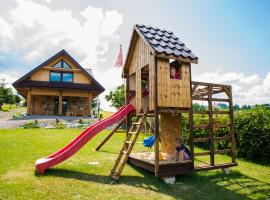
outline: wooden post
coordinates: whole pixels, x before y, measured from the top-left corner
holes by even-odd
[[[59,94],[58,107],[58,115],[62,115],[62,90],[60,90]]]
[[[32,103],[31,98],[32,100],[31,92],[31,88],[28,88],[27,95],[27,114],[30,115],[32,114]]]
[[[193,163],[193,169],[194,167],[194,149],[193,132],[193,103],[192,98],[193,92],[196,88],[193,91],[192,85],[191,68],[190,63],[189,65],[190,81],[190,100],[189,117],[189,138],[190,152],[190,156]],[[195,85],[194,86],[195,88]]]
[[[230,88],[229,86],[229,95],[228,93],[229,100],[229,104],[230,120],[230,132],[232,144],[232,162],[235,163],[236,161],[236,143],[235,139],[234,124],[233,106],[232,93],[231,86]]]
[[[213,166],[215,165],[214,156],[214,137],[213,120],[213,116],[212,99],[212,85],[209,85],[208,88],[208,102],[209,118],[209,130],[210,146],[210,165]]]
[[[97,151],[108,141],[119,128],[125,121],[125,119],[126,118],[122,119],[119,123],[112,131],[98,146],[95,150]]]
[[[90,92],[88,95],[88,110],[87,115],[90,116],[91,115],[92,105],[92,95]]]
[[[157,57],[155,57],[154,72],[154,126],[155,144],[155,174],[156,178],[158,176],[159,168],[159,121],[158,104],[158,88],[157,81],[158,83],[157,76]]]

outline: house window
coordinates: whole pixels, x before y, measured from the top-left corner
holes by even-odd
[[[60,61],[54,65],[53,64],[53,68],[60,68],[71,69],[71,66],[68,64],[63,60]]]
[[[50,81],[59,81],[57,82],[61,81],[61,73],[59,72],[51,72],[50,75]]]
[[[73,82],[73,73],[62,73],[62,81],[65,82]]]
[[[50,72],[50,81],[55,82],[73,82],[73,73],[67,72],[52,72],[54,71]]]

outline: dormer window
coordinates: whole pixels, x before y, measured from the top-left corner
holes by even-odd
[[[71,66],[68,64],[63,60],[60,61],[54,65],[53,64],[53,68],[60,68],[71,69]]]

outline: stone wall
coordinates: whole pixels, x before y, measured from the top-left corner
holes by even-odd
[[[49,96],[42,96],[40,97],[41,101],[40,103],[41,109],[41,113],[39,114],[46,115],[55,115],[55,97]]]
[[[73,116],[85,116],[89,115],[89,106],[90,102],[87,98],[79,97],[67,97],[68,107],[66,115]]]

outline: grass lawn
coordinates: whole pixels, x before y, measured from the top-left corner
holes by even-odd
[[[98,152],[91,151],[108,133],[108,131],[104,131],[98,135],[92,140],[73,157],[61,164],[49,170],[43,176],[35,175],[34,170],[34,163],[36,159],[46,156],[65,145],[78,134],[82,130],[77,130],[69,129],[65,130],[29,129],[16,129],[12,130],[0,130],[0,199],[107,199],[217,199],[270,199],[270,166],[265,166],[242,160],[238,160],[238,166],[231,169],[231,174],[227,175],[223,175],[220,170],[190,174],[177,177],[176,185],[166,185],[162,180],[155,178],[152,174],[137,168],[127,165],[124,170],[119,182],[111,185],[111,179],[108,175],[113,165],[117,155],[123,143],[124,133],[118,133]],[[218,160],[228,160],[228,156],[222,156]],[[139,143],[136,149],[145,149]],[[91,166],[90,162],[96,162],[100,164]]]
[[[107,118],[114,114],[114,112],[106,111],[102,111],[104,110],[100,111],[100,114],[102,114],[103,118]]]
[[[0,111],[7,111],[17,109],[16,105],[12,104],[14,105],[5,104],[1,107]]]

